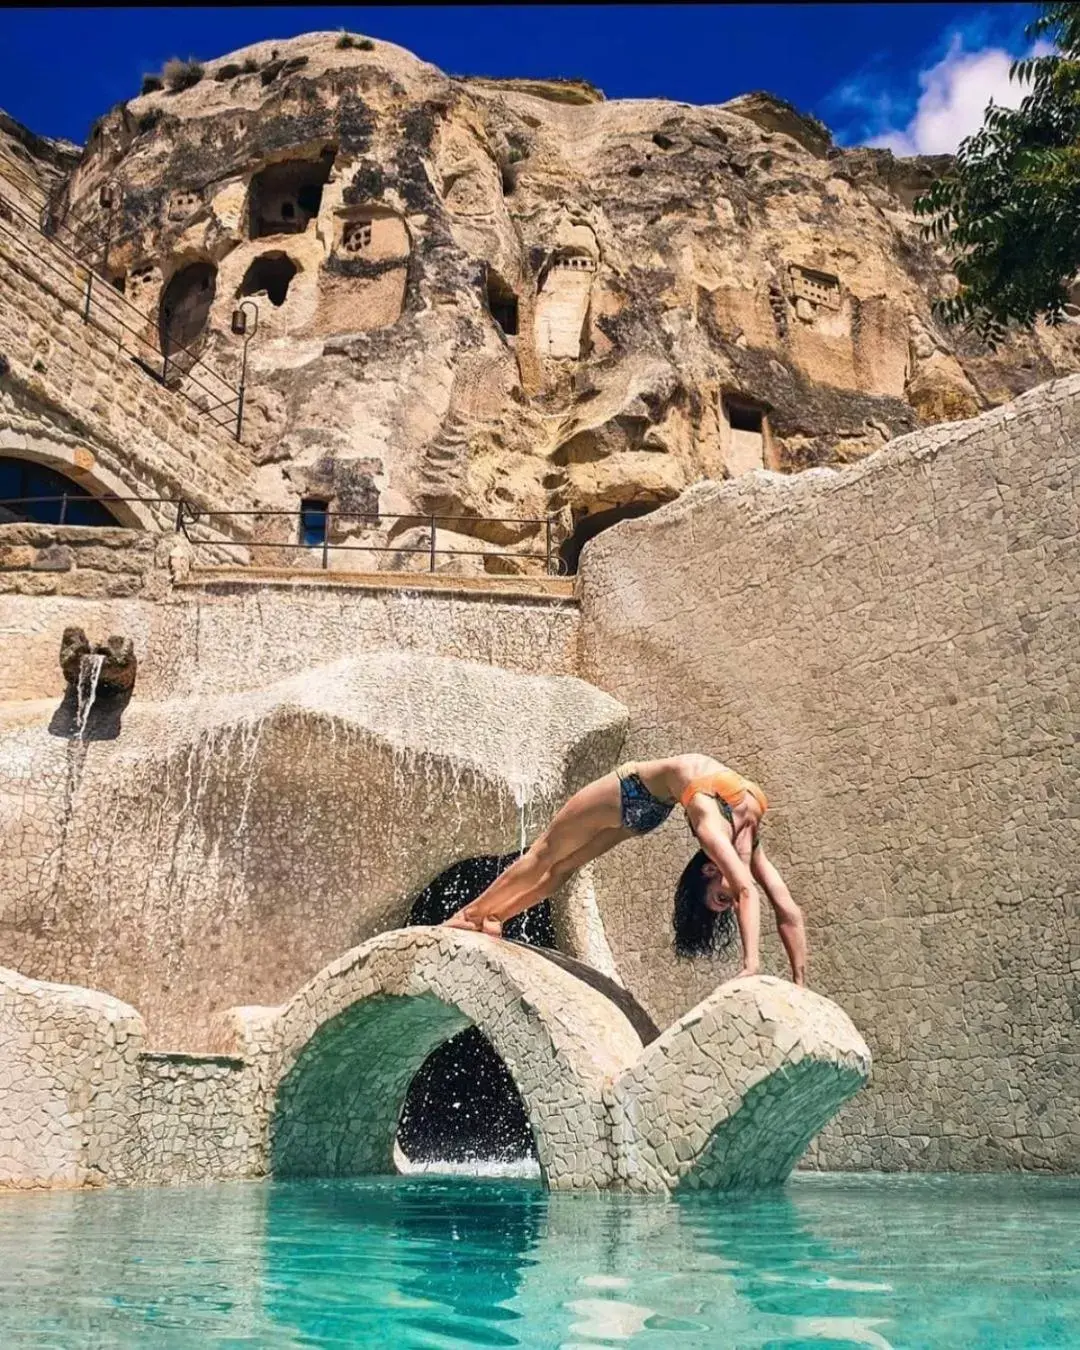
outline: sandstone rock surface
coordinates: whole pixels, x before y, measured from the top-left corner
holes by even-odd
[[[576,82],[452,78],[389,42],[341,48],[334,33],[316,33],[260,43],[210,62],[194,87],[137,96],[101,118],[55,210],[105,227],[100,188],[116,185],[109,270],[167,343],[184,344],[235,375],[242,345],[229,329],[234,305],[251,298],[260,311],[249,353],[248,439],[254,488],[264,504],[295,508],[303,497],[331,503],[336,541],[414,544],[418,516],[448,512],[481,556],[455,565],[506,571],[526,564],[482,556],[495,545],[525,552],[541,528],[518,520],[556,515],[571,568],[583,538],[622,514],[668,501],[691,483],[763,466],[789,470],[856,459],[923,423],[968,416],[1080,363],[1080,329],[1039,330],[992,355],[935,323],[929,306],[952,284],[943,255],[922,241],[909,205],[943,164],[833,146],[826,127],[765,93],[702,108],[655,99],[612,101]]]

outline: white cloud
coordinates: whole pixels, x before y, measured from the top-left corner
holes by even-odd
[[[917,75],[921,91],[913,116],[904,127],[887,127],[866,141],[867,145],[887,147],[899,155],[953,153],[963,138],[977,130],[982,124],[985,111],[991,100],[999,106],[1017,107],[1026,91],[1025,87],[1009,79],[1009,69],[1015,57],[1002,47],[990,47],[971,52],[964,51],[962,34],[954,34],[945,57]],[[1040,55],[1052,50],[1045,43],[1037,43],[1027,55]]]
[[[872,56],[865,67],[836,88],[823,102],[823,111],[836,123],[838,143],[886,147],[899,155],[953,153],[963,138],[980,128],[989,102],[1015,108],[1028,90],[1009,79],[1009,68],[1016,58],[1046,54],[1054,49],[1042,40],[1029,47],[1019,38],[993,41],[994,11],[980,9],[963,26],[944,33],[919,71],[905,78],[888,69],[883,52]]]

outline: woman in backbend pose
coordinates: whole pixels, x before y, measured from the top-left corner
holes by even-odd
[[[662,823],[677,805],[681,806],[701,847],[684,870],[676,888],[674,912],[675,949],[683,957],[722,951],[732,939],[736,919],[744,953],[740,976],[759,972],[760,884],[772,906],[796,985],[805,981],[806,943],[802,913],[760,844],[759,827],[768,802],[760,787],[706,755],[688,754],[665,759],[624,764],[573,794],[532,846],[481,894],[446,921],[448,925],[501,936],[502,923],[543,900],[581,866],[628,839],[648,833]]]

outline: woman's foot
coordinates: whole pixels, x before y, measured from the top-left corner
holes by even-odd
[[[463,911],[458,911],[442,922],[439,926],[475,932],[481,931],[480,927],[466,918]]]
[[[486,935],[498,938],[502,938],[502,923],[499,919],[492,917],[485,917],[482,921],[481,931]]]

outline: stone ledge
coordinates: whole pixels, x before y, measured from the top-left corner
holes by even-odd
[[[248,567],[192,567],[186,577],[176,582],[176,590],[226,587],[224,593],[262,586],[273,586],[293,590],[309,588],[384,591],[420,591],[462,598],[492,596],[507,599],[554,601],[576,607],[579,603],[575,580],[567,578],[448,577],[422,573],[402,574],[382,572],[362,572],[298,573],[289,569]]]

